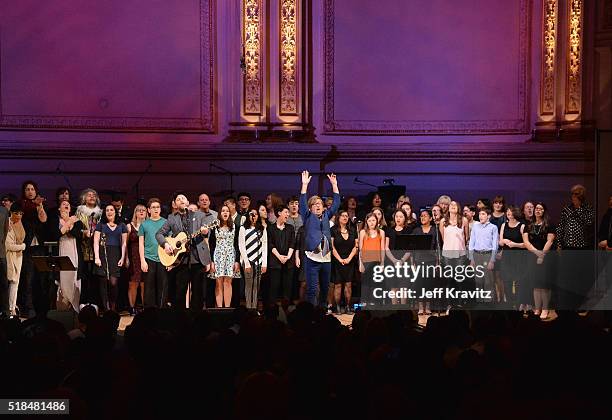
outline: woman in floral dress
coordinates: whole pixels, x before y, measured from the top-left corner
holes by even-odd
[[[240,278],[240,255],[238,245],[238,233],[231,217],[229,207],[225,205],[221,207],[218,214],[219,226],[210,231],[209,244],[210,253],[213,257],[213,262],[211,265],[211,274],[216,280],[215,294],[217,307],[229,307],[232,296],[232,278]]]

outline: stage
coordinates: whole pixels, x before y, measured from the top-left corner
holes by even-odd
[[[343,326],[347,326],[351,329],[354,314],[333,314],[341,323]],[[128,315],[122,315],[120,321],[118,331],[121,335],[125,331],[126,327],[132,323],[134,316]],[[446,316],[444,315],[432,314],[434,315],[418,315],[418,324],[423,327],[425,327],[430,316]],[[557,318],[557,315],[555,311],[551,310],[548,318],[542,322],[548,322],[553,320]]]

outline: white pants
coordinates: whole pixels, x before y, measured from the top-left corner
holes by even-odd
[[[9,302],[9,311],[10,315],[16,315],[16,310],[17,294],[19,281],[13,281],[9,280],[8,282]]]

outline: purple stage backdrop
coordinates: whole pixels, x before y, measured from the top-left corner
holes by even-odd
[[[570,185],[583,182],[593,192],[596,155],[591,141],[534,143],[529,141],[539,121],[542,71],[542,0],[463,0],[459,1],[379,0],[314,0],[309,23],[312,28],[312,61],[300,61],[312,83],[312,94],[304,104],[319,144],[278,143],[231,144],[224,142],[234,122],[244,121],[241,103],[241,0],[113,0],[90,2],[76,0],[0,1],[0,192],[16,192],[24,178],[37,179],[46,195],[68,181],[75,190],[90,186],[126,192],[132,201],[136,195],[168,197],[175,188],[211,193],[218,202],[230,189],[251,191],[258,199],[273,190],[286,197],[299,191],[299,171],[338,172],[343,193],[363,195],[374,188],[354,182],[355,178],[378,186],[387,177],[406,187],[417,206],[429,204],[444,192],[465,202],[502,193],[515,204],[531,198],[549,202],[554,214],[566,199]],[[605,96],[611,86],[594,82],[594,74],[604,74],[612,49],[598,48],[599,60],[594,67],[593,47],[585,42],[583,85],[586,93],[596,91]],[[593,23],[597,13],[586,5],[583,32],[608,31],[606,23]],[[607,102],[594,106],[586,94],[582,120],[594,119]],[[269,65],[273,75],[279,47],[273,42]],[[327,184],[315,182],[313,192],[326,193]],[[276,81],[270,87],[271,96],[278,94]],[[558,56],[559,69],[564,68],[565,56]],[[566,78],[558,77],[562,89]],[[270,2],[272,12],[279,2]],[[268,16],[276,22],[278,14]]]

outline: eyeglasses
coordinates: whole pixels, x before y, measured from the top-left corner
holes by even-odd
[[[25,213],[22,211],[15,211],[17,212],[12,212],[12,214],[17,215],[21,215],[21,216]]]

